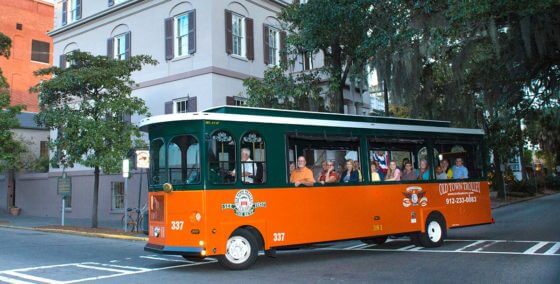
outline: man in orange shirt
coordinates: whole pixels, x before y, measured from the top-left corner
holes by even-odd
[[[305,157],[301,156],[299,156],[297,162],[297,168],[291,173],[290,178],[290,182],[293,183],[297,187],[303,184],[303,185],[308,186],[313,186],[314,182],[315,182],[312,171],[306,167],[306,161]]]

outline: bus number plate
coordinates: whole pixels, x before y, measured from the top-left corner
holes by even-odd
[[[171,221],[171,230],[183,230],[184,221]]]
[[[276,242],[284,241],[285,237],[285,233],[283,232],[279,233],[273,233],[273,241]]]

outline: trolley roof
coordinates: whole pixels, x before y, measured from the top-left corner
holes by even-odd
[[[148,131],[148,127],[151,125],[169,122],[184,121],[207,120],[262,123],[267,124],[277,124],[311,126],[328,127],[339,127],[384,130],[395,130],[425,132],[435,132],[480,135],[484,134],[483,130],[479,129],[461,128],[456,128],[450,127],[450,121],[445,121],[412,119],[388,117],[370,116],[364,116],[341,114],[271,109],[249,107],[233,106],[220,106],[207,109],[201,112],[160,115],[147,118],[140,121],[139,126],[142,131]]]

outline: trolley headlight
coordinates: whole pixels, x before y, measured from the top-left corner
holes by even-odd
[[[172,184],[168,183],[164,183],[163,186],[163,190],[165,193],[169,193],[173,191],[173,187]]]
[[[200,222],[202,218],[202,216],[200,212],[196,212],[195,215],[195,220],[198,222]]]
[[[202,240],[199,241],[199,246],[203,247],[204,245],[204,241]]]

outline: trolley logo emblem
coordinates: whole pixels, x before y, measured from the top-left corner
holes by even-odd
[[[428,200],[426,196],[425,198],[425,193],[421,187],[415,186],[411,186],[413,187],[408,187],[404,193],[403,191],[403,195],[406,197],[403,199],[403,206],[406,207],[421,205],[422,206],[426,206],[428,202]]]
[[[241,217],[245,217],[253,215],[256,208],[261,207],[266,207],[266,202],[255,202],[251,193],[247,189],[243,189],[238,191],[235,197],[233,205],[230,203],[222,204],[222,210],[229,209],[234,209],[234,214]]]

